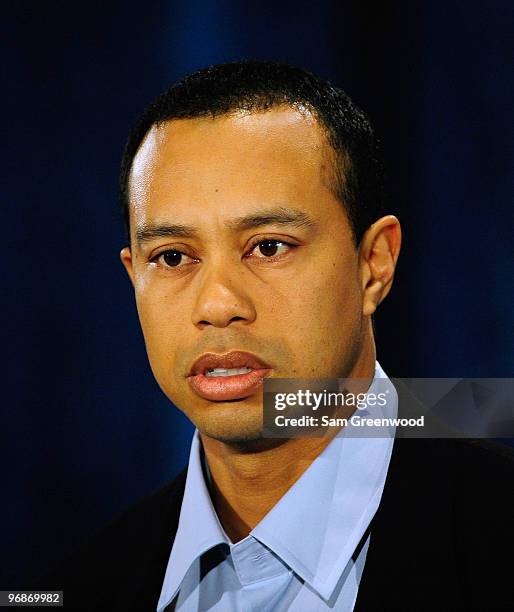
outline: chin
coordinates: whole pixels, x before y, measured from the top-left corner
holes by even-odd
[[[222,443],[232,447],[239,452],[252,454],[270,450],[281,445],[288,440],[274,438],[272,439],[263,437],[262,427],[260,425],[252,429],[239,430],[227,429],[223,430],[218,427],[198,429],[202,437],[208,437]]]
[[[222,442],[229,443],[241,443],[259,440],[263,439],[263,433],[262,420],[260,419],[256,422],[234,422],[234,419],[214,419],[208,418],[202,420],[202,422],[195,423],[199,431],[204,435]]]
[[[202,435],[209,437],[223,443],[237,445],[246,444],[263,440],[263,435],[262,431],[234,432],[206,431],[205,429],[201,431]]]
[[[195,411],[195,415],[188,415],[201,434],[224,443],[239,444],[263,439],[263,431],[262,408],[250,405],[246,402],[241,402],[225,403],[225,402]]]

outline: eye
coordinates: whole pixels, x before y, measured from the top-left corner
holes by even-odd
[[[167,267],[175,267],[173,268],[181,267],[185,264],[195,261],[194,259],[188,256],[182,252],[174,249],[162,252],[157,256],[155,257],[154,261],[161,262]]]
[[[280,240],[270,239],[262,240],[255,244],[250,253],[250,255],[260,258],[272,258],[286,253],[293,245]]]

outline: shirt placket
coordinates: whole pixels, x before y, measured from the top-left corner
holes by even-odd
[[[231,547],[231,555],[235,570],[242,587],[241,596],[244,612],[267,612],[273,610],[273,602],[277,601],[286,590],[292,578],[292,573],[289,568],[266,547],[257,540],[251,536]]]

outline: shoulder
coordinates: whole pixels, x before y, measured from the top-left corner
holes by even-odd
[[[63,563],[35,581],[35,587],[63,590],[66,604],[77,610],[108,609],[142,609],[158,595],[177,528],[185,483],[186,471],[184,470],[172,481],[119,515],[106,527],[99,532]]]
[[[511,598],[510,566],[501,561],[514,545],[514,515],[512,511],[514,487],[514,448],[487,440],[425,439],[396,439],[381,502],[373,523],[370,548],[366,564],[364,588],[360,597],[365,610],[394,609],[394,605],[383,607],[369,604],[375,602],[377,592],[387,592],[387,598],[398,607],[406,599],[412,601],[412,607],[420,611],[436,609],[442,600],[446,602],[445,610],[501,610]],[[387,591],[391,584],[399,585],[396,591]]]
[[[466,460],[470,460],[481,465],[493,466],[499,469],[506,474],[512,473],[514,469],[514,447],[498,442],[492,440],[480,439],[465,439],[454,441],[454,452],[458,453],[460,457]]]
[[[459,440],[438,440],[441,451],[441,456],[438,463],[441,469],[446,470],[456,497],[462,497],[465,501],[475,497],[475,506],[479,507],[490,508],[493,500],[508,499],[512,500],[514,480],[514,448],[503,443],[482,439],[461,439]]]
[[[472,508],[469,508],[469,514],[473,513],[473,508],[484,506],[490,509],[492,500],[511,499],[514,481],[514,448],[503,443],[482,439],[397,439],[394,443],[393,455],[390,468],[394,480],[401,478],[405,482],[418,483],[423,488],[434,487],[445,491],[453,500],[477,498]]]
[[[384,524],[395,525],[398,531],[407,526],[411,532],[422,532],[427,539],[425,543],[428,549],[433,546],[434,541],[440,541],[439,549],[449,548],[461,560],[470,559],[486,563],[491,557],[514,544],[514,449],[506,445],[488,440],[466,439],[396,439],[394,446],[379,513],[385,517]],[[470,569],[470,575],[474,575],[478,565]]]
[[[451,468],[455,522],[461,526],[461,531],[465,534],[468,544],[486,540],[488,547],[503,546],[507,537],[512,541],[514,534],[514,449],[509,446],[488,440],[458,440],[452,445],[451,454],[452,461]]]
[[[445,533],[447,554],[455,560],[452,571],[461,584],[476,600],[490,603],[507,601],[510,586],[509,569],[501,560],[514,546],[514,448],[491,440],[468,439],[454,440],[431,440],[431,449],[424,461],[424,469],[433,471],[429,496],[440,496],[437,502],[426,499],[429,508],[439,510],[439,516],[429,533],[437,540],[436,525],[441,533]],[[431,515],[425,515],[425,524],[432,520]]]

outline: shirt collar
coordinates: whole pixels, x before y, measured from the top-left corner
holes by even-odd
[[[279,501],[250,534],[269,548],[310,585],[324,600],[329,600],[378,508],[384,485],[392,449],[393,437],[375,437],[365,438],[355,434],[350,423],[324,450],[309,467],[295,484]],[[392,392],[393,402],[388,402],[386,411],[377,407],[369,408],[361,416],[393,417],[397,413],[397,396],[393,386],[377,362],[374,380],[368,393]]]
[[[198,432],[196,429],[192,441],[184,493],[178,527],[166,570],[165,578],[158,604],[158,609],[167,604],[175,597],[189,568],[194,561],[208,550],[219,544],[230,542],[221,525],[212,503],[205,479],[202,463],[203,451]]]

